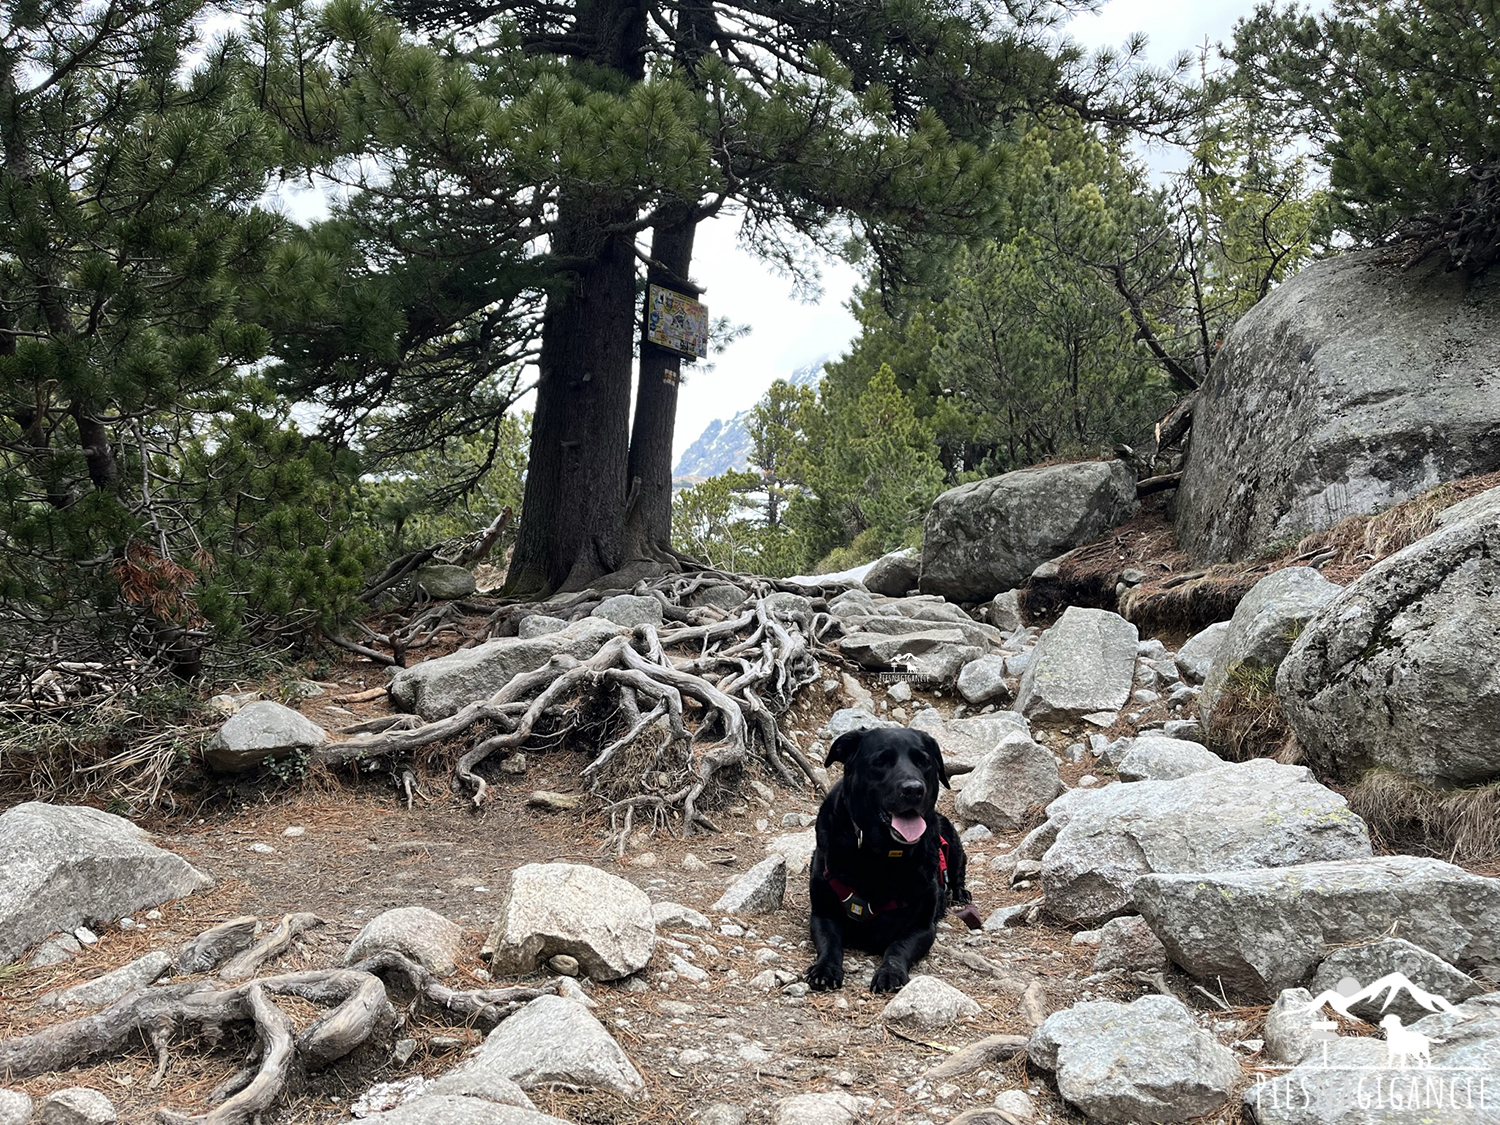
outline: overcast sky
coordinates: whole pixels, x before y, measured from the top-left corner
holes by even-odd
[[[827,261],[822,269],[823,293],[816,305],[796,300],[790,280],[778,276],[736,245],[736,223],[722,218],[703,224],[698,234],[693,277],[707,289],[703,297],[711,313],[750,326],[751,331],[712,359],[713,370],[689,369],[679,395],[674,461],[712,419],[728,417],[754,404],[771,382],[825,356],[838,357],[856,333],[856,324],[846,305],[861,278],[842,261]],[[1150,61],[1165,66],[1180,52],[1193,50],[1207,38],[1212,44],[1228,39],[1235,21],[1251,12],[1254,0],[1108,0],[1100,12],[1078,15],[1068,29],[1072,37],[1091,48],[1120,45],[1137,30],[1148,34]]]

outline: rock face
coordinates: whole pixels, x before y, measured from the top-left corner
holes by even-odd
[[[864,576],[863,582],[866,588],[872,592],[892,597],[901,597],[917,587],[920,564],[918,552],[913,549],[906,549],[888,554],[876,560]]]
[[[1157,735],[1141,735],[1132,741],[1118,758],[1117,771],[1121,781],[1170,780],[1226,765],[1225,760],[1214,754],[1200,743]]]
[[[1210,716],[1216,703],[1230,685],[1233,673],[1274,672],[1289,651],[1298,632],[1325,605],[1340,593],[1341,588],[1325,579],[1320,572],[1308,567],[1293,567],[1273,572],[1254,586],[1239,603],[1218,648],[1198,699],[1199,713],[1206,728],[1210,726]]]
[[[1353,778],[1373,767],[1383,767],[1432,785],[1475,784],[1500,778],[1500,744],[1475,732],[1500,730],[1500,491],[1486,492],[1466,519],[1456,520],[1377,564],[1327,604],[1298,639],[1278,675],[1276,694],[1311,764],[1332,775]]]
[[[31,1117],[33,1104],[29,1096],[19,1091],[0,1088],[0,1125],[24,1125]]]
[[[139,909],[148,908],[210,886],[213,880],[178,856],[151,845],[147,833],[122,818],[87,807],[29,802],[17,805],[0,815],[0,867],[6,874],[0,882],[0,966],[14,961],[23,951],[52,934],[72,930],[88,922],[112,921]]]
[[[1018,712],[1003,711],[982,715],[946,720],[934,709],[928,708],[916,715],[909,724],[913,729],[924,730],[938,741],[945,763],[951,766],[964,765],[974,769],[1002,742],[1015,735],[1030,736],[1030,725]]]
[[[589,617],[555,632],[523,639],[519,637],[501,638],[403,669],[393,677],[389,689],[392,702],[402,710],[413,711],[426,721],[449,717],[466,705],[487,698],[519,674],[540,668],[555,654],[562,653],[582,660],[595,654],[603,643],[622,632],[622,627],[598,617]]]
[[[112,1102],[100,1091],[87,1087],[69,1087],[50,1094],[43,1100],[39,1117],[41,1125],[111,1125],[118,1121],[118,1114]]]
[[[1133,686],[1138,635],[1136,627],[1120,616],[1106,611],[1070,606],[1053,626],[1041,635],[1019,686],[1017,708],[1030,719],[1075,718],[1094,712],[1119,710],[1128,700]]]
[[[438,599],[458,599],[474,595],[477,588],[473,574],[465,568],[454,565],[435,564],[420,568],[416,575],[417,584],[431,597]]]
[[[1056,1074],[1059,1093],[1091,1121],[1111,1125],[1137,1125],[1141,1122],[1181,1122],[1213,1112],[1226,1103],[1241,1071],[1232,1053],[1195,1024],[1191,1012],[1179,1000],[1152,994],[1127,1005],[1109,1002],[1085,1002],[1050,1016],[1040,1025],[1027,1048],[1030,1062]]]
[[[1147,875],[1135,881],[1133,903],[1162,941],[1173,961],[1200,979],[1222,978],[1225,987],[1269,1000],[1284,989],[1303,986],[1331,946],[1378,939],[1397,926],[1406,939],[1462,969],[1500,962],[1500,880],[1482,877],[1434,859],[1398,855],[1337,862],[1318,862],[1269,869]]]
[[[1178,493],[1177,533],[1184,549],[1203,562],[1239,558],[1271,541],[1330,526],[1346,516],[1376,511],[1447,481],[1500,466],[1500,300],[1500,278],[1470,286],[1434,263],[1409,270],[1383,263],[1379,251],[1353,254],[1309,266],[1272,292],[1234,325],[1199,395],[1193,420],[1194,440]]]
[[[511,1080],[524,1090],[555,1084],[576,1088],[610,1090],[628,1098],[644,1089],[643,1080],[622,1049],[582,1003],[557,996],[541,996],[501,1023],[490,1033],[472,1062],[474,1067]]]
[[[1100,943],[1093,967],[1095,973],[1118,969],[1152,971],[1166,967],[1167,959],[1165,948],[1144,919],[1133,915],[1114,918],[1105,923],[1100,932]]]
[[[1011,832],[1024,827],[1031,819],[1031,811],[1050,802],[1063,791],[1057,762],[1051,753],[1025,735],[1013,732],[983,757],[958,794],[955,805],[957,816],[963,820],[979,823],[995,832]]]
[[[327,743],[327,734],[320,726],[296,711],[271,701],[259,700],[248,703],[228,719],[205,748],[204,759],[209,768],[225,773],[245,773],[259,768],[268,760],[280,760],[301,752],[309,752]]]
[[[462,930],[455,923],[425,907],[406,907],[386,911],[372,919],[363,927],[346,952],[344,964],[351,965],[378,951],[394,950],[419,963],[437,976],[448,976],[456,971],[456,960],[462,948]]]
[[[964,601],[980,601],[1023,584],[1038,565],[1100,535],[1126,518],[1135,504],[1135,475],[1124,462],[1109,460],[1027,469],[959,486],[938,496],[924,521],[920,584],[922,591]]]
[[[1243,1101],[1258,1125],[1494,1125],[1500,1118],[1500,1105],[1496,1104],[1494,1077],[1500,1070],[1500,1008],[1490,996],[1465,1003],[1452,1012],[1435,1013],[1402,1030],[1424,1038],[1430,1049],[1430,1066],[1401,1057],[1401,1064],[1389,1057],[1389,1041],[1344,1035],[1316,1046],[1302,1065],[1249,1087]]]
[[[921,974],[913,976],[886,1005],[881,1014],[881,1021],[904,1029],[927,1031],[951,1025],[961,1018],[980,1014],[982,1008],[975,1000],[938,978]]]
[[[1384,938],[1377,941],[1334,949],[1317,969],[1310,987],[1313,993],[1320,995],[1328,991],[1341,991],[1340,984],[1350,978],[1367,988],[1393,973],[1400,973],[1415,985],[1456,1005],[1484,992],[1479,984],[1441,958],[1403,939]],[[1384,989],[1377,995],[1348,1004],[1349,1011],[1369,1023],[1377,1025],[1385,1014],[1393,1012],[1409,1024],[1430,1014],[1432,1009],[1423,1006],[1402,988],[1393,992]]]
[[[655,924],[650,900],[645,893],[626,880],[590,866],[569,863],[527,864],[514,870],[486,944],[495,973],[514,976],[532,972],[545,960],[557,954],[573,956],[592,979],[615,980],[640,970],[649,962],[655,947]]]
[[[1371,848],[1367,829],[1341,796],[1315,782],[1309,770],[1261,759],[1207,770],[1171,781],[1147,781],[1068,791],[1048,808],[1048,822],[1023,844],[1024,851],[1050,843],[1042,855],[1041,879],[1049,912],[1063,919],[1090,924],[1128,911],[1136,881],[1151,872],[1223,872],[1370,856]]]

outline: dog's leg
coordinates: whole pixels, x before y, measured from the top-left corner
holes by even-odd
[[[844,978],[844,945],[841,924],[836,921],[814,914],[810,917],[810,931],[818,956],[806,975],[806,981],[813,991],[825,991],[841,989]]]
[[[902,936],[887,947],[882,961],[871,980],[870,989],[873,993],[895,992],[908,983],[910,967],[929,952],[935,940],[936,931],[934,926]]]

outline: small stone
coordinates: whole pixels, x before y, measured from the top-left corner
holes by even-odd
[[[81,952],[82,946],[72,934],[60,934],[41,943],[28,963],[30,968],[39,968],[61,963],[67,961]]]
[[[456,961],[462,949],[463,937],[461,928],[446,918],[424,907],[407,907],[385,911],[368,922],[356,937],[346,953],[344,963],[349,966],[378,951],[394,950],[418,962],[437,976],[448,976],[456,971]]]
[[[685,927],[695,929],[710,929],[712,924],[706,916],[691,908],[672,902],[652,903],[651,913],[656,927],[662,929],[680,928]]]
[[[305,828],[298,826],[289,826],[282,831],[281,835],[285,838],[299,838],[305,835]]]
[[[997,1094],[993,1103],[996,1109],[1008,1114],[1022,1125],[1028,1125],[1036,1119],[1036,1110],[1031,1098],[1022,1090],[1008,1090]]]
[[[857,1097],[844,1091],[825,1093],[807,1093],[784,1099],[776,1104],[773,1117],[774,1125],[856,1125],[874,1106],[874,1099],[867,1097]]]
[[[1115,969],[1154,971],[1165,967],[1168,960],[1165,948],[1146,922],[1139,916],[1132,915],[1109,919],[1100,931],[1099,951],[1093,965],[1094,972],[1104,972]]]
[[[697,983],[701,983],[708,980],[709,974],[704,970],[688,961],[680,955],[673,953],[668,956],[667,961],[671,971],[677,973],[679,977]]]
[[[890,685],[887,691],[889,698],[896,703],[908,703],[912,698],[912,689],[909,683],[903,680]]]
[[[632,857],[627,861],[630,866],[641,868],[648,868],[655,867],[658,862],[657,856],[651,852],[644,852]]]
[[[1078,784],[1080,787],[1087,788],[1095,786],[1099,783],[1099,778],[1091,774],[1084,774],[1079,777]]]
[[[684,870],[693,871],[704,871],[709,869],[709,865],[703,861],[693,853],[687,853],[682,858],[681,865]]]
[[[555,972],[568,977],[578,977],[580,970],[578,959],[565,954],[558,954],[548,959],[548,966]]]
[[[530,807],[552,812],[569,811],[577,808],[583,798],[578,794],[568,794],[552,791],[534,791],[527,798],[526,804]]]
[[[0,1125],[24,1125],[31,1117],[33,1106],[31,1098],[25,1094],[15,1090],[0,1088]]]
[[[746,1109],[726,1103],[714,1103],[704,1108],[699,1114],[696,1120],[696,1125],[745,1125],[750,1115]]]
[[[524,753],[517,752],[505,757],[499,764],[500,771],[509,775],[517,776],[525,773],[528,766],[528,760]]]
[[[883,1022],[900,1027],[927,1031],[947,1026],[966,1016],[978,1015],[981,1011],[980,1005],[962,992],[936,977],[920,974],[915,976],[886,1004],[881,1016]]]
[[[403,1038],[394,1043],[391,1056],[398,1065],[405,1065],[414,1055],[419,1045],[417,1040],[413,1038]]]
[[[39,1118],[41,1125],[111,1125],[119,1119],[113,1103],[99,1091],[85,1087],[69,1087],[48,1095],[43,1101]]]
[[[254,853],[264,855],[275,855],[275,849],[271,846],[262,842],[255,842],[248,845],[247,850]]]
[[[90,929],[84,926],[80,926],[73,931],[73,935],[81,944],[86,946],[96,944],[99,939],[97,935]]]

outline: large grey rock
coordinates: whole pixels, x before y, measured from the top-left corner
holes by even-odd
[[[522,1089],[510,1078],[498,1072],[496,1068],[486,1065],[486,1057],[481,1053],[465,1060],[452,1069],[426,1084],[423,1090],[423,1095],[456,1096],[481,1099],[488,1102],[535,1110],[535,1105]]]
[[[990,624],[1007,633],[1014,633],[1024,627],[1024,614],[1022,609],[1020,591],[1012,589],[995,594],[983,608],[983,615]]]
[[[1030,738],[1031,730],[1026,718],[1017,712],[1002,711],[956,719],[945,719],[935,708],[926,708],[913,717],[910,727],[930,734],[939,744],[944,761],[949,766],[963,766],[974,769],[1003,742],[1016,734]]]
[[[576,958],[585,972],[594,980],[614,980],[630,975],[647,965],[655,948],[655,924],[648,896],[628,881],[594,867],[572,863],[526,864],[513,871],[486,943],[494,972],[501,975],[519,975],[535,971],[542,962],[560,953]]]
[[[1135,883],[1151,872],[1225,872],[1370,856],[1371,846],[1365,823],[1349,810],[1344,797],[1316,783],[1309,770],[1261,759],[1207,770],[1174,780],[1145,781],[1069,791],[1048,807],[1048,821],[1022,849],[1043,845],[1041,880],[1049,912],[1066,920],[1092,924],[1129,910]]]
[[[1239,603],[1217,651],[1198,698],[1199,713],[1206,729],[1211,729],[1210,714],[1235,675],[1260,672],[1273,674],[1308,621],[1342,589],[1310,567],[1293,567],[1273,572],[1254,586]]]
[[[428,1094],[421,1095],[394,1109],[362,1118],[369,1125],[572,1125],[567,1121],[530,1109],[491,1101],[483,1098],[448,1094]]]
[[[245,773],[259,768],[268,761],[278,761],[300,753],[308,753],[324,745],[328,737],[323,728],[298,712],[273,701],[257,700],[246,704],[225,722],[205,748],[204,759],[209,768],[225,773]]]
[[[1011,733],[983,758],[968,777],[956,798],[955,811],[959,819],[982,824],[994,832],[1013,832],[1023,827],[1032,820],[1033,811],[1053,800],[1063,789],[1057,762],[1050,752],[1023,734]]]
[[[1158,735],[1144,734],[1134,739],[1119,753],[1111,752],[1111,759],[1116,761],[1116,768],[1121,781],[1169,780],[1183,777],[1227,764],[1224,759],[1213,753],[1200,743]]]
[[[884,1023],[908,1030],[929,1031],[950,1025],[967,1016],[979,1015],[982,1010],[978,1002],[937,977],[919,974],[914,976],[887,1002],[880,1016]]]
[[[420,568],[416,574],[416,582],[430,597],[438,599],[459,599],[475,595],[477,588],[473,574],[466,568],[454,565],[435,564]]]
[[[867,669],[905,673],[916,679],[946,684],[954,682],[963,666],[983,654],[983,648],[970,643],[962,626],[936,624],[930,628],[903,634],[859,632],[847,634],[838,642],[841,653]]]
[[[1500,1122],[1500,1100],[1495,1092],[1500,1066],[1500,996],[1493,994],[1461,1004],[1455,1011],[1432,1014],[1398,1031],[1418,1038],[1430,1049],[1430,1065],[1401,1057],[1400,1063],[1391,1057],[1390,1028],[1386,1040],[1344,1034],[1316,1045],[1300,1066],[1273,1075],[1246,1090],[1243,1102],[1259,1125],[1496,1125]]]
[[[468,1065],[513,1081],[524,1090],[554,1085],[583,1090],[609,1090],[628,1098],[644,1090],[644,1081],[623,1050],[581,1002],[557,996],[541,996],[495,1027]]]
[[[33,1106],[31,1098],[20,1091],[0,1088],[0,1125],[24,1125],[31,1117]]]
[[[900,597],[916,588],[920,569],[920,559],[915,549],[904,549],[883,556],[875,561],[865,575],[863,581],[865,588],[873,592],[892,597]]]
[[[86,923],[111,922],[138,909],[149,908],[211,886],[213,880],[178,856],[152,845],[146,832],[122,818],[88,807],[26,802],[0,814],[0,954],[0,966],[14,961],[22,952],[52,934],[75,929]]]
[[[1242,1072],[1232,1053],[1195,1023],[1191,1012],[1178,999],[1152,994],[1127,1005],[1109,1002],[1085,1002],[1049,1016],[1035,1032],[1027,1050],[1032,1064],[1055,1073],[1060,1095],[1092,1121],[1105,1125],[1138,1125],[1142,1122],[1181,1122],[1214,1112],[1226,1103]]]
[[[92,1088],[77,1086],[55,1091],[43,1099],[39,1116],[40,1125],[111,1125],[118,1120],[118,1113],[112,1102],[101,1092]]]
[[[656,598],[642,595],[620,594],[604,599],[593,611],[592,615],[621,626],[630,627],[647,624],[660,626],[663,620],[663,612],[661,604]]]
[[[1135,475],[1122,461],[1098,461],[1026,469],[958,486],[937,497],[924,520],[920,586],[924,593],[939,594],[956,600],[981,601],[1025,583],[1036,566],[1094,538],[1125,519],[1135,504]]]
[[[737,586],[727,583],[718,583],[701,587],[687,596],[685,604],[690,607],[712,607],[727,613],[731,613],[740,609],[748,599],[746,591]]]
[[[901,726],[896,721],[881,718],[866,708],[862,707],[840,708],[833,713],[820,732],[831,740],[851,731]]]
[[[1032,719],[1075,718],[1094,712],[1119,710],[1128,700],[1133,686],[1138,635],[1136,627],[1118,615],[1106,611],[1069,606],[1055,624],[1041,635],[1020,683],[1016,708]]]
[[[619,634],[623,627],[598,617],[587,617],[556,632],[523,639],[519,637],[500,638],[402,669],[392,678],[389,689],[392,702],[403,711],[413,711],[427,721],[446,718],[471,703],[488,698],[518,675],[543,667],[556,653],[583,659],[593,656],[606,641]]]
[[[1185,642],[1175,656],[1175,664],[1183,680],[1193,684],[1201,684],[1207,677],[1230,626],[1228,621],[1213,623],[1195,634]]]
[[[1500,467],[1500,293],[1500,277],[1469,284],[1460,273],[1445,273],[1435,259],[1408,270],[1374,252],[1350,254],[1309,266],[1274,290],[1233,326],[1199,395],[1193,419],[1193,443],[1177,496],[1177,532],[1184,549],[1203,562],[1243,557],[1275,541],[1330,526],[1347,516],[1377,511],[1446,481]]]
[[[360,931],[345,953],[344,964],[352,965],[374,953],[384,950],[393,950],[419,963],[437,976],[449,976],[457,970],[456,961],[462,949],[463,935],[461,928],[450,920],[425,907],[405,907],[385,911],[371,919]]]
[[[787,857],[773,853],[739,877],[709,909],[723,913],[773,913],[781,908],[785,890],[787,873]]]
[[[1320,964],[1313,977],[1310,991],[1320,995],[1329,991],[1343,992],[1339,985],[1351,979],[1365,989],[1394,973],[1399,973],[1413,984],[1456,1005],[1481,994],[1485,990],[1469,976],[1429,951],[1400,938],[1382,938],[1376,941],[1337,948]],[[1419,1004],[1405,988],[1393,991],[1382,989],[1379,995],[1360,998],[1347,1005],[1347,1011],[1371,1024],[1378,1024],[1386,1013],[1396,1013],[1408,1024],[1431,1014],[1432,1008]]]
[[[1334,946],[1379,938],[1396,929],[1412,942],[1462,969],[1500,962],[1500,880],[1481,877],[1435,859],[1400,855],[1254,869],[1144,875],[1134,883],[1133,904],[1161,939],[1173,961],[1201,980],[1221,978],[1226,988],[1268,1000],[1283,989],[1306,985],[1314,969]]]
[[[531,614],[521,619],[518,626],[518,638],[524,640],[528,640],[554,633],[559,632],[568,627],[568,620],[543,614]]]
[[[1375,565],[1323,607],[1297,640],[1278,674],[1276,694],[1308,760],[1322,772],[1350,779],[1378,766],[1436,786],[1475,784],[1500,778],[1500,742],[1476,733],[1500,731],[1500,489],[1496,489],[1467,518],[1453,522]]]
[[[980,706],[995,700],[1009,700],[1010,692],[1005,680],[1005,658],[995,653],[981,657],[965,665],[960,672],[957,681],[958,692],[970,706]]]
[[[172,957],[164,951],[153,951],[101,976],[60,991],[46,994],[37,1002],[43,1006],[66,1008],[80,1007],[100,1007],[109,1004],[135,989],[143,988],[157,981],[171,969]]]
[[[955,630],[961,635],[955,640],[982,650],[991,642],[1000,643],[1004,636],[997,630],[969,618],[955,606],[933,607],[923,606],[910,613],[857,615],[843,618],[846,634],[861,634],[872,633],[898,637],[929,633],[936,629],[946,631]]]

